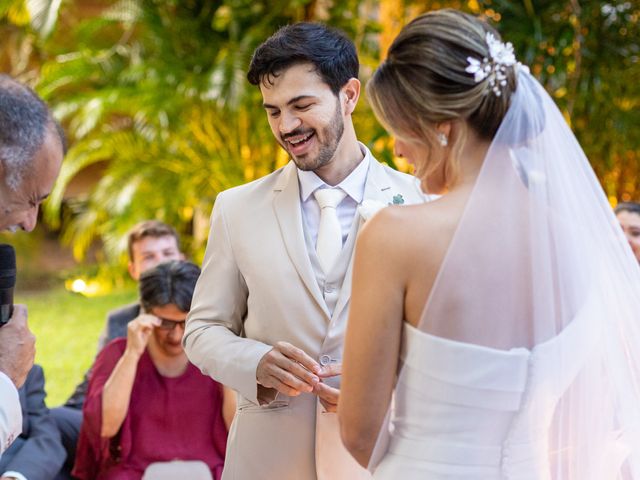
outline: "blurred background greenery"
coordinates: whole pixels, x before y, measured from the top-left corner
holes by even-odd
[[[105,324],[105,312],[131,302],[136,298],[136,290],[131,288],[91,298],[67,290],[62,286],[45,291],[33,292],[17,295],[15,302],[28,304],[30,328],[37,337],[36,351],[36,361],[45,368],[47,399],[48,406],[56,406],[65,402],[92,363],[96,353],[97,339]]]
[[[258,178],[286,163],[287,158],[272,139],[257,90],[244,79],[252,50],[281,25],[302,20],[325,22],[345,30],[355,42],[361,58],[361,81],[366,82],[401,26],[421,12],[450,6],[483,16],[514,44],[519,60],[528,65],[559,104],[584,149],[613,205],[620,200],[639,200],[640,140],[640,6],[637,1],[560,0],[471,0],[465,1],[329,0],[0,0],[1,70],[32,86],[48,101],[67,132],[71,148],[36,235],[0,238],[18,246],[21,291],[30,308],[30,320],[39,336],[37,360],[45,366],[53,405],[66,397],[90,360],[107,310],[135,296],[134,288],[126,281],[126,231],[141,219],[157,218],[177,227],[185,250],[197,263],[201,260],[208,230],[208,218],[218,191]],[[354,116],[358,134],[379,159],[403,170],[407,165],[392,156],[392,141],[377,123],[363,97]]]

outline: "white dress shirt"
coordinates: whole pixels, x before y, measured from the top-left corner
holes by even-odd
[[[7,471],[1,476],[18,480],[29,480],[22,474],[18,472],[12,471]]]
[[[22,412],[17,388],[6,374],[0,372],[0,454],[22,433]]]
[[[363,201],[365,186],[371,160],[371,153],[363,144],[359,143],[364,158],[358,165],[344,180],[334,187],[328,185],[312,171],[297,170],[300,189],[300,197],[303,219],[313,244],[316,245],[320,220],[320,208],[313,194],[317,188],[341,188],[347,195],[337,207],[336,211],[341,228],[343,245],[348,235],[359,204]]]

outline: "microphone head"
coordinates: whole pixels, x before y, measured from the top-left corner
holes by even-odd
[[[0,289],[14,288],[16,281],[16,257],[14,248],[10,245],[4,244],[0,244]]]

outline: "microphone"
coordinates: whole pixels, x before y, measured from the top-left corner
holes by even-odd
[[[9,320],[13,313],[13,292],[16,281],[16,258],[14,248],[10,245],[4,244],[0,244],[0,327],[4,326]]]

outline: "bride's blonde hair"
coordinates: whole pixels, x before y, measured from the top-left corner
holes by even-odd
[[[451,9],[443,9],[419,16],[404,27],[389,49],[387,58],[374,73],[366,88],[369,100],[376,115],[383,125],[399,139],[424,145],[430,150],[438,145],[436,126],[443,122],[453,122],[456,126],[449,141],[450,155],[440,157],[441,161],[430,161],[424,173],[426,177],[435,172],[443,171],[445,186],[449,187],[457,179],[459,168],[458,158],[466,137],[466,128],[471,127],[479,138],[489,140],[493,138],[508,109],[511,96],[516,87],[515,73],[512,67],[507,68],[507,85],[503,87],[500,97],[494,94],[487,80],[476,82],[473,75],[465,70],[469,65],[468,56],[480,60],[491,57],[485,35],[489,32],[499,39],[499,34],[491,27],[474,16]]]

